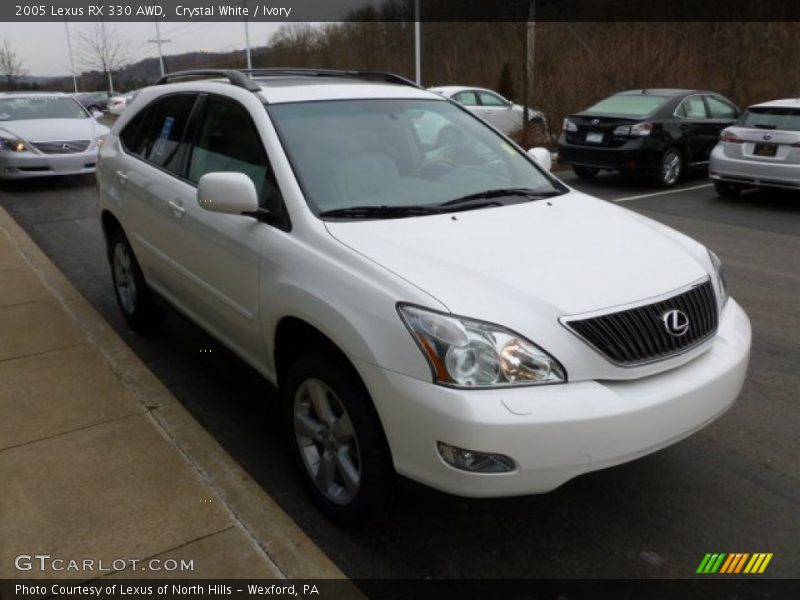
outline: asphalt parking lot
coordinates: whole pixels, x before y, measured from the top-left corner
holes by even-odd
[[[740,399],[724,417],[688,440],[632,463],[580,477],[547,495],[495,500],[463,500],[403,482],[392,519],[380,530],[350,531],[337,528],[320,515],[305,496],[284,449],[275,392],[248,367],[184,318],[172,314],[160,331],[143,337],[127,330],[115,304],[95,206],[96,194],[93,177],[0,184],[0,204],[6,209],[182,403],[348,576],[361,578],[398,577],[525,578],[529,577],[674,578],[691,577],[706,552],[774,552],[767,577],[800,577],[800,369],[800,194],[753,192],[735,200],[719,199],[703,176],[692,176],[667,194],[611,174],[586,183],[565,177],[575,187],[642,213],[697,238],[717,252],[724,261],[731,293],[744,307],[753,322],[754,335],[750,372]]]

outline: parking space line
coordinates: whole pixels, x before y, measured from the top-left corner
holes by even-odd
[[[705,184],[677,189],[674,189],[651,193],[615,199],[611,199],[612,202],[624,202],[641,199],[662,195],[671,194],[711,187],[712,183]]]

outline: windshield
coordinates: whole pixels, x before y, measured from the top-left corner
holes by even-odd
[[[469,197],[459,209],[532,200],[534,194],[553,195],[565,191],[562,187],[533,164],[525,155],[468,113],[447,101],[399,99],[369,99],[281,104],[267,107],[312,209],[323,216],[333,211],[346,218],[348,209],[368,209],[350,213],[350,218],[369,217],[382,208],[388,218],[430,213],[434,207],[454,211],[454,206],[442,207],[445,203]],[[471,196],[491,191],[491,202],[474,202]],[[511,193],[498,195],[497,191],[507,187]]]
[[[800,109],[788,107],[751,107],[744,112],[737,123],[737,126],[769,129],[773,129],[793,131],[800,131]]]
[[[609,114],[607,113],[637,117],[644,117],[652,113],[662,106],[669,98],[665,96],[639,95],[620,94],[609,97],[601,101],[584,111],[586,113]]]
[[[89,118],[88,113],[80,104],[70,97],[48,96],[27,96],[25,97],[0,98],[0,121],[30,120],[37,119],[70,119]]]

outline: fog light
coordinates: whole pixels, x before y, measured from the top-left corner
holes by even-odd
[[[510,458],[503,455],[473,451],[451,446],[442,442],[437,442],[438,451],[446,463],[455,468],[466,471],[484,473],[500,473],[509,472],[514,470],[514,461]]]

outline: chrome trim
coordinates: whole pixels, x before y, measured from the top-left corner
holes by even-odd
[[[612,359],[592,342],[570,326],[570,322],[600,317],[620,312],[639,308],[670,299],[685,293],[691,290],[709,283],[715,296],[715,303],[719,317],[722,311],[716,296],[716,290],[710,276],[706,276],[687,285],[667,293],[634,302],[577,314],[562,316],[557,319],[561,325],[595,351],[605,360],[616,367],[628,369],[666,361],[686,354],[702,346],[715,337],[720,323],[705,336],[689,345],[669,354],[659,356],[655,358],[634,362],[621,363]]]

